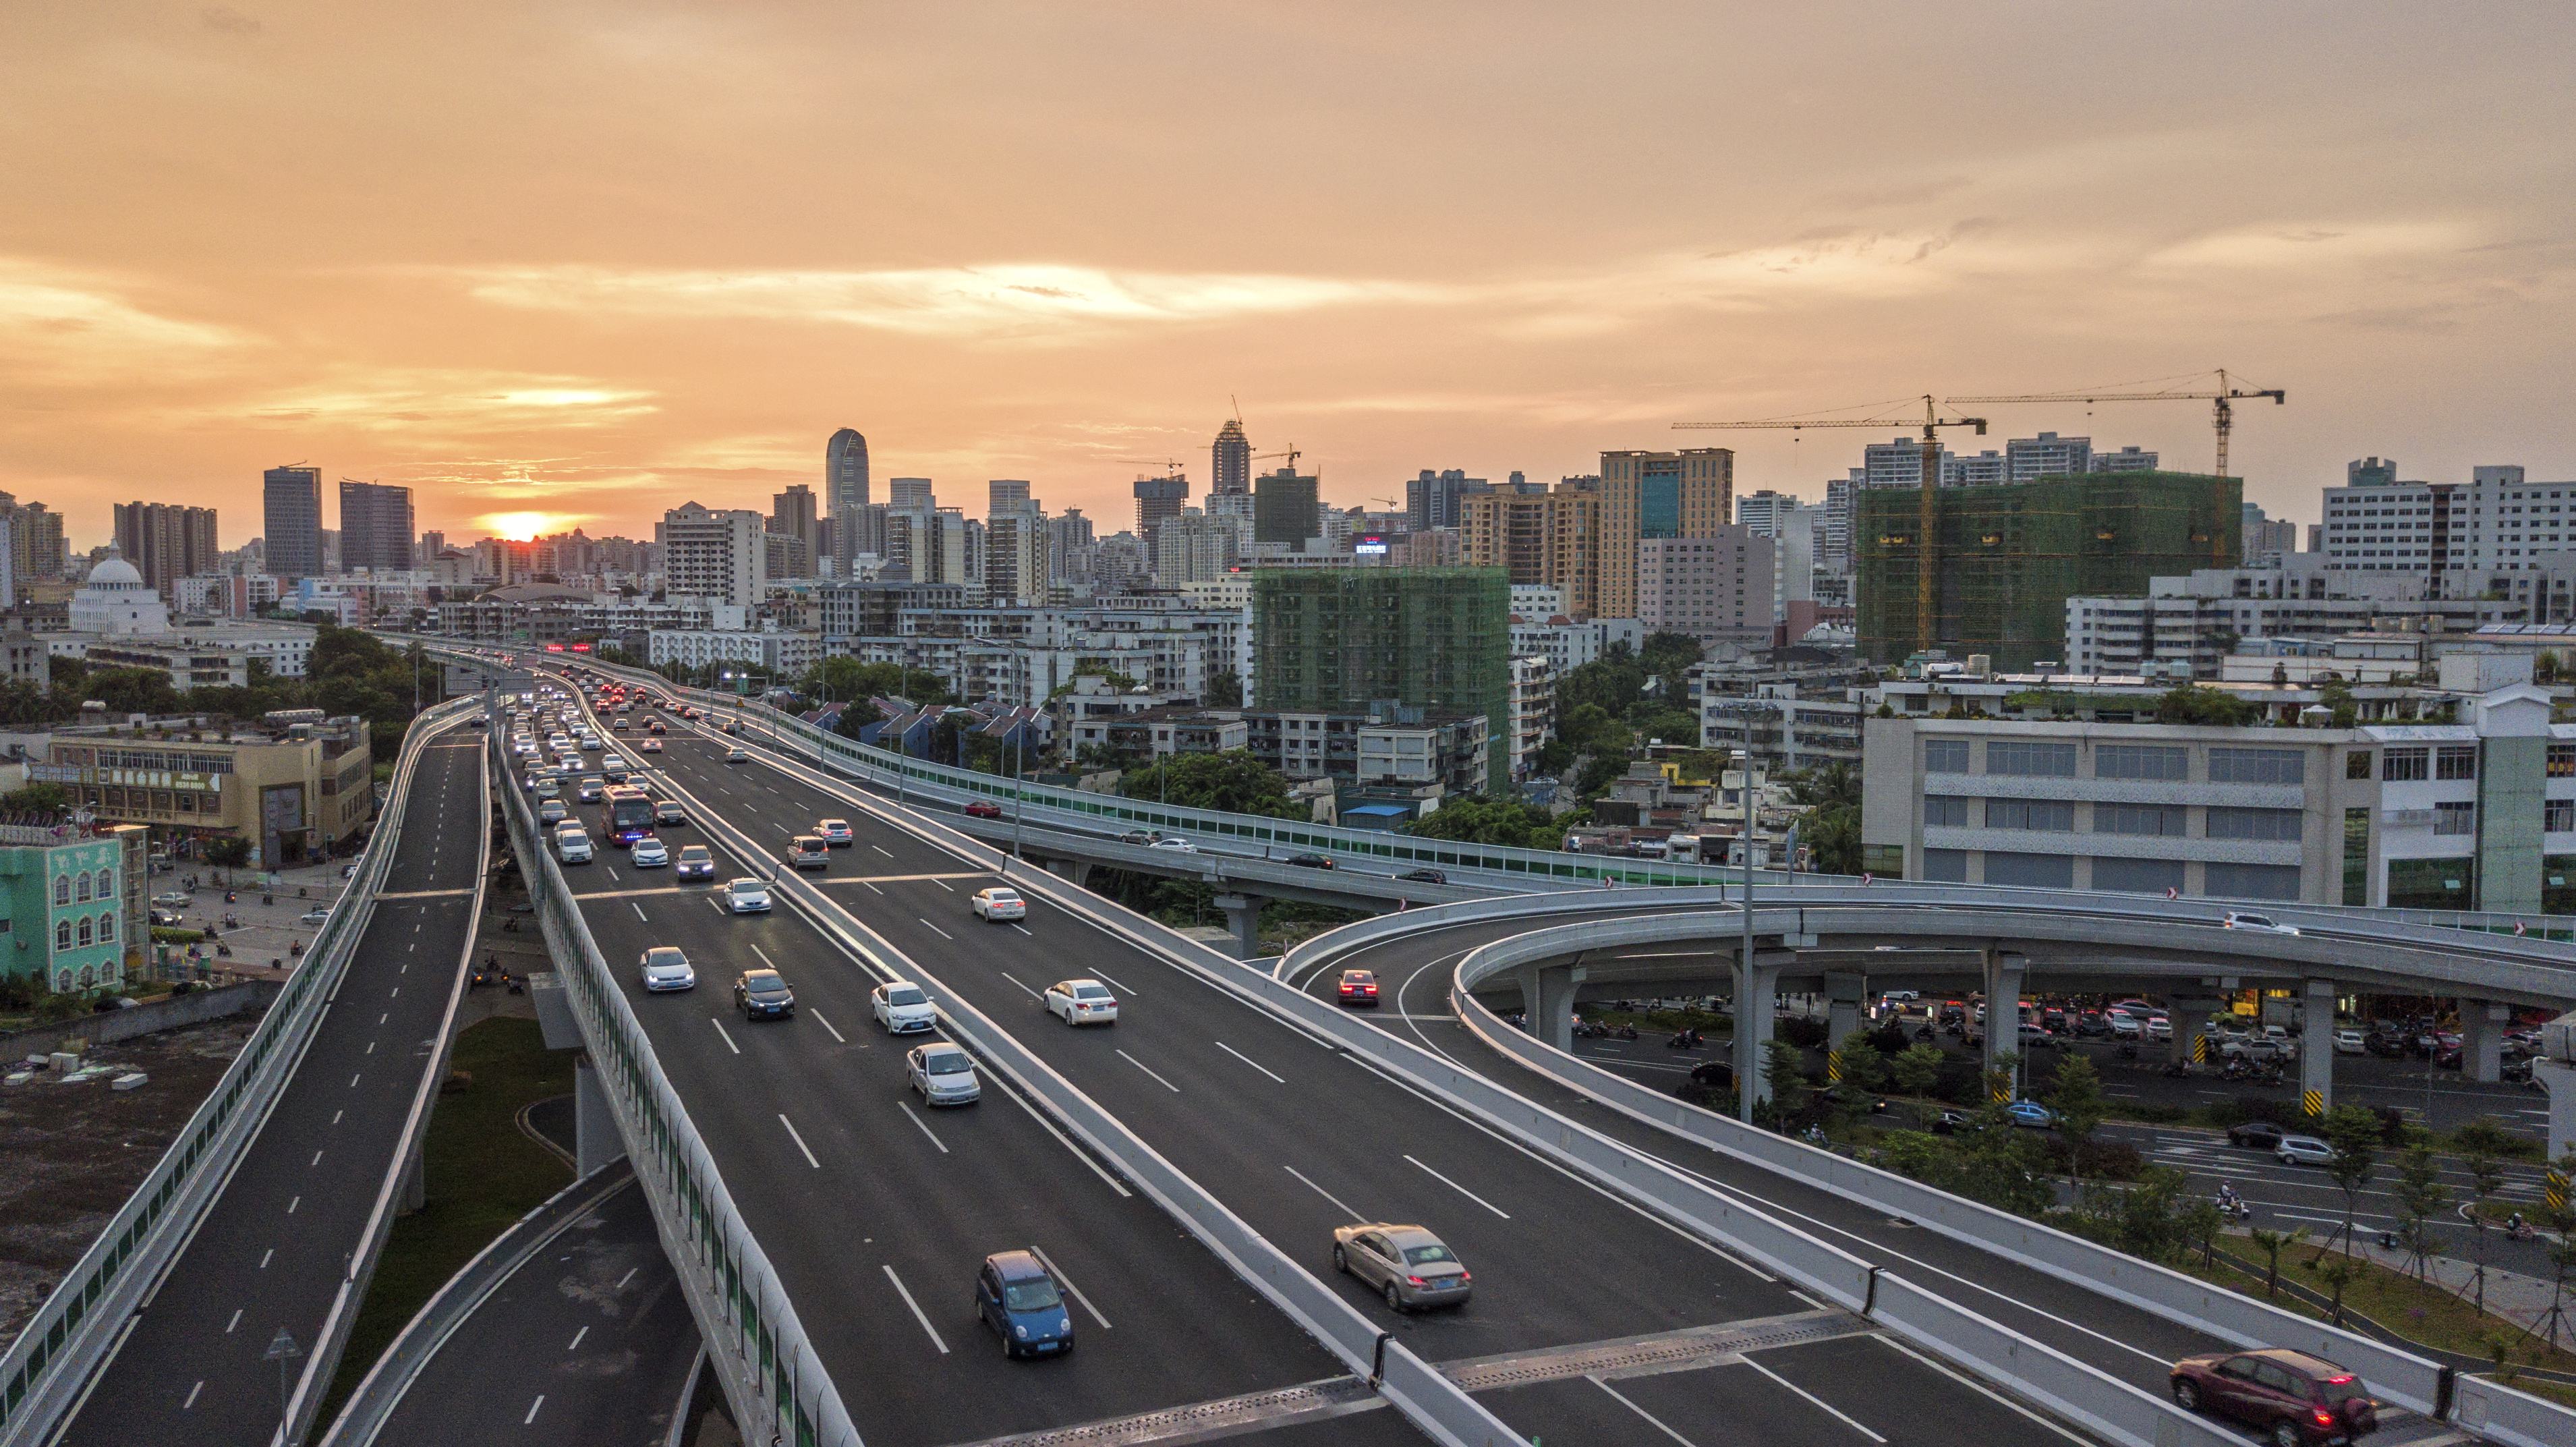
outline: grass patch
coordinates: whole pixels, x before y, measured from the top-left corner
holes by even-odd
[[[397,1219],[374,1271],[319,1420],[327,1423],[400,1330],[449,1278],[523,1215],[573,1179],[561,1160],[518,1131],[515,1116],[528,1104],[573,1090],[573,1052],[547,1052],[537,1021],[494,1017],[462,1031],[453,1050],[449,1085],[436,1100],[426,1139],[426,1203],[422,1210]],[[471,1079],[458,1090],[454,1073]]]
[[[2483,1361],[2493,1361],[2496,1341],[2513,1342],[2508,1365],[2576,1373],[2576,1353],[2549,1349],[2507,1318],[2478,1312],[2471,1301],[2378,1264],[2355,1259],[2360,1272],[2343,1294],[2347,1316],[2364,1315],[2388,1330],[2422,1345]],[[2285,1289],[2270,1302],[2290,1312],[2322,1320],[2331,1316],[2326,1308],[2296,1296],[2285,1288],[2293,1283],[2330,1300],[2332,1289],[2315,1274],[2318,1263],[2341,1255],[2305,1244],[2282,1253],[2280,1275]],[[2262,1297],[2262,1258],[2243,1237],[2223,1240],[2222,1249],[2255,1268],[2251,1277],[2225,1266],[2205,1267],[2195,1251],[2177,1269],[2249,1296]],[[2519,1388],[2576,1405],[2576,1390],[2548,1382],[2524,1380],[2512,1383]]]

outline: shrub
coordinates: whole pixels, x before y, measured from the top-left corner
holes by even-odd
[[[1776,1021],[1775,1038],[1800,1049],[1819,1049],[1826,1047],[1828,1031],[1825,1022],[1805,1017],[1796,1017]]]

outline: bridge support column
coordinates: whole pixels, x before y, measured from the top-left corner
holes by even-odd
[[[2320,1116],[2333,1108],[2334,1035],[2337,987],[2334,981],[2309,979],[2303,983],[2299,1056],[2303,1111],[2313,1105],[2312,1115]]]
[[[2195,1042],[2204,1038],[2203,1026],[2220,1007],[2219,997],[2208,995],[2185,995],[2168,993],[2165,997],[2168,1017],[2171,1028],[2170,1061],[2188,1065],[2192,1063]]]
[[[1985,954],[1984,973],[1986,1005],[1983,1068],[1990,1078],[2003,1069],[2003,1056],[2010,1054],[2013,1062],[2006,1100],[2019,1096],[2025,1077],[2019,1039],[2020,1005],[2026,962],[2022,956],[2008,954],[1990,947]],[[1990,1094],[1998,1087],[1989,1086]]]
[[[2510,1009],[2507,1005],[2463,998],[2458,1002],[2463,1048],[2463,1071],[2465,1079],[2494,1084],[2500,1080],[2502,1037],[2510,1018]]]
[[[1260,911],[1264,901],[1262,897],[1248,894],[1217,894],[1212,902],[1224,912],[1235,939],[1237,958],[1248,960],[1259,955],[1258,924]]]
[[[604,1087],[596,1068],[585,1051],[575,1061],[576,1143],[577,1173],[584,1175],[627,1154],[626,1146],[615,1122]]]
[[[2547,1093],[2547,1159],[2553,1163],[2563,1159],[2572,1150],[2576,1150],[2576,1065],[2546,1058],[2536,1058],[2533,1063],[2535,1078]],[[2576,1182],[2571,1182],[2568,1189],[2576,1190]]]
[[[1526,1028],[1532,1036],[1562,1051],[1571,1049],[1573,1010],[1577,989],[1589,974],[1583,965],[1555,964],[1529,964],[1518,967],[1517,974],[1521,985]]]
[[[1736,1076],[1739,1118],[1750,1123],[1758,1105],[1772,1098],[1765,1071],[1767,1043],[1772,1040],[1779,967],[1755,965],[1750,971],[1739,958],[1734,971],[1733,1063]]]
[[[1825,992],[1827,1000],[1828,1050],[1839,1051],[1849,1036],[1863,1029],[1867,982],[1867,976],[1857,973],[1832,972],[1825,975]]]
[[[1045,867],[1052,873],[1072,884],[1077,888],[1087,888],[1089,878],[1094,867],[1090,861],[1057,859],[1047,861]]]

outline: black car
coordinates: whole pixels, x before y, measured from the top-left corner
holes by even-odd
[[[2288,1132],[2279,1124],[2267,1121],[2248,1121],[2230,1128],[2227,1133],[2230,1146],[2269,1152],[2275,1150]]]
[[[777,970],[758,969],[744,972],[733,985],[735,1002],[747,1019],[784,1018],[793,1016],[795,1005],[792,991]]]
[[[1437,884],[1447,884],[1446,876],[1441,870],[1429,868],[1419,868],[1394,876],[1398,881]]]
[[[1337,867],[1334,860],[1326,855],[1310,852],[1304,852],[1288,857],[1284,862],[1292,866],[1325,870],[1331,870]]]

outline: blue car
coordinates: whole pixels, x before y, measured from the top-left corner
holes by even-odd
[[[976,1281],[976,1297],[979,1319],[998,1334],[1006,1357],[1068,1353],[1074,1346],[1073,1324],[1063,1295],[1042,1262],[1029,1250],[998,1252],[986,1258]]]
[[[2034,1101],[2024,1099],[2015,1101],[2006,1107],[2006,1114],[2015,1126],[2043,1129],[2052,1128],[2056,1122],[2055,1114],[2044,1106]]]

